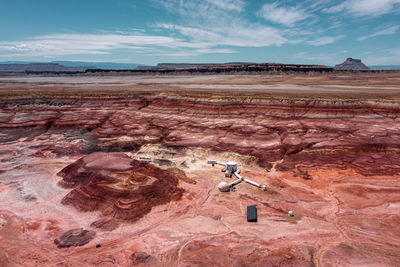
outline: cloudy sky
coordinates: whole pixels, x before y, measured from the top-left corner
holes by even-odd
[[[104,61],[130,63],[153,64],[161,62],[224,62],[241,61],[260,62],[313,63],[329,65],[340,63],[347,57],[360,58],[368,65],[400,64],[400,0],[201,0],[22,0],[0,0],[0,61],[55,61],[59,60]]]

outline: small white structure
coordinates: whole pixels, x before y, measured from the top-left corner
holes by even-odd
[[[217,161],[215,160],[209,160],[208,159],[207,164],[210,164],[214,167],[217,163]]]
[[[267,186],[265,185],[263,185],[262,188],[263,191],[267,191]]]
[[[152,161],[151,157],[145,156],[140,156],[139,159],[140,161],[147,162],[151,162]]]
[[[227,177],[231,178],[233,173],[234,174],[237,170],[237,163],[235,162],[227,162],[226,165],[225,177]]]
[[[229,184],[225,182],[221,182],[220,184],[219,182],[218,189],[222,192],[229,192],[230,190],[230,186]]]
[[[219,165],[226,167],[225,168],[225,177],[227,177],[231,178],[233,173],[237,171],[237,163],[235,162],[229,162],[225,163],[214,160],[209,160],[208,159],[207,164],[211,164],[212,166]]]
[[[243,181],[243,180],[244,179],[240,178],[229,184],[231,187],[236,185]]]
[[[226,164],[215,160],[209,160],[208,159],[207,164],[211,164],[212,166],[219,165],[226,167]]]
[[[294,216],[294,212],[293,211],[289,211],[288,214],[291,218],[292,217]]]
[[[261,187],[261,185],[255,182],[248,179],[244,179],[245,182],[259,188]]]

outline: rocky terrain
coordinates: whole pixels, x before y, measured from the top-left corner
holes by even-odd
[[[400,109],[399,100],[400,80],[395,76],[379,74],[368,78],[368,85],[356,81],[366,78],[350,73],[348,77],[326,76],[266,77],[262,76],[196,77],[145,77],[119,81],[70,79],[3,80],[1,85],[0,120],[0,266],[331,266],[396,266],[400,259]],[[267,186],[267,192],[243,183],[236,186],[236,191],[221,193],[216,186],[222,181],[232,181],[221,172],[221,168],[205,164],[208,159],[237,161],[242,176]],[[257,205],[258,223],[246,222],[247,205]],[[140,156],[150,156],[154,162],[146,163],[139,160]],[[294,218],[287,215],[289,209],[294,211]]]

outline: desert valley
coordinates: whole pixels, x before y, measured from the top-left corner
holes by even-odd
[[[193,74],[79,75],[32,75],[0,77],[0,266],[7,266],[127,266],[131,265],[170,266],[391,266],[400,260],[400,82],[398,72],[372,71],[332,71],[334,72]],[[220,167],[212,167],[206,163],[208,159],[237,162],[243,176],[267,187],[266,191],[244,183],[236,185],[235,190],[220,192],[216,186],[223,181],[231,182],[234,178],[225,178]],[[250,205],[257,205],[258,223],[246,222],[246,207]],[[150,157],[152,162],[143,162],[140,157]],[[287,216],[290,210],[295,212],[293,217]]]

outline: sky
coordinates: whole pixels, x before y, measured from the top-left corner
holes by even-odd
[[[400,0],[207,0],[33,0],[0,0],[0,61],[33,61],[37,62],[60,61],[77,61],[135,63],[153,65],[162,62],[214,63],[221,62],[269,62],[334,65],[343,62],[347,57],[360,58],[368,65],[377,65],[400,64]]]

